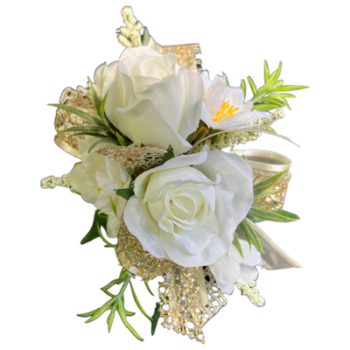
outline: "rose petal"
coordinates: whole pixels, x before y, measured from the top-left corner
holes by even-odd
[[[237,155],[231,154],[221,151],[210,151],[209,150],[207,160],[202,164],[194,166],[212,180],[214,180],[219,172],[222,180],[220,187],[221,187],[235,194],[232,202],[238,223],[240,223],[247,215],[253,203],[254,198],[253,193],[253,184],[252,170],[249,164],[241,157]]]
[[[150,214],[148,209],[146,205],[142,204],[142,199],[138,199],[135,197],[131,197],[128,201],[125,209],[124,216],[124,220],[127,227],[130,232],[139,239],[144,249],[157,258],[168,258],[162,246],[159,234],[159,228],[157,224]]]
[[[207,152],[201,152],[191,155],[185,155],[176,157],[169,160],[161,166],[154,168],[144,172],[136,178],[135,182],[134,191],[137,198],[143,198],[145,194],[149,180],[149,176],[154,173],[160,171],[184,167],[191,165],[197,165],[203,163],[207,158]]]
[[[233,259],[227,254],[225,254],[214,263],[210,265],[210,269],[213,274],[218,285],[220,289],[224,292],[228,294],[232,294],[234,288],[234,284],[238,279],[240,275],[241,269],[240,264]]]
[[[253,281],[256,281],[258,277],[258,270],[254,267],[249,266],[240,264],[240,269],[241,267],[240,275],[237,281],[238,282],[243,284],[247,284]]]
[[[249,246],[248,242],[247,242],[243,240],[239,240],[242,250],[244,258],[244,260],[242,257],[234,246],[231,246],[229,251],[228,254],[239,263],[250,266],[255,266],[261,264],[261,255],[257,249],[253,246],[252,246],[250,250]]]

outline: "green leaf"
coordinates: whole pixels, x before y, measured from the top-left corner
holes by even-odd
[[[152,317],[151,333],[152,337],[155,333],[156,328],[160,317],[160,304],[161,303],[157,302],[155,308],[154,313]]]
[[[117,214],[117,209],[116,205],[113,200],[112,196],[109,196],[110,201],[114,214]]]
[[[270,94],[268,98],[264,98],[266,99],[271,98],[277,102],[279,101],[282,105],[286,105],[288,109],[291,109],[289,104],[287,100],[282,96],[280,96],[285,94]],[[294,95],[289,95],[292,96]],[[287,95],[286,93],[285,95]]]
[[[99,210],[95,209],[94,211],[94,215],[93,216],[90,231],[89,229],[78,243],[82,246],[87,243],[91,242],[97,238],[100,238],[100,236],[97,229],[97,222],[103,231],[107,230],[106,229],[107,223],[107,216],[102,214],[99,214]]]
[[[269,103],[257,103],[253,106],[252,110],[264,111],[268,111],[273,109],[280,108],[280,105]]]
[[[260,252],[264,253],[264,251],[262,247],[259,239],[256,233],[251,225],[250,226],[249,220],[245,219],[240,223],[239,227],[242,229],[242,230],[244,233],[249,244],[249,245],[253,244]]]
[[[130,285],[132,292],[133,297],[135,302],[142,314],[152,322],[153,321],[152,319],[145,311],[142,307],[138,299],[133,286],[132,282],[130,280]]]
[[[271,75],[268,80],[267,85],[271,86],[275,84],[280,76],[282,67],[282,62],[280,62],[279,65],[278,69],[274,72]]]
[[[127,200],[129,200],[134,194],[134,189],[132,188],[129,188],[125,189],[121,189],[115,190],[116,194],[121,197]]]
[[[88,81],[89,83],[92,100],[93,103],[98,113],[100,110],[101,99],[96,90],[93,83],[89,77],[88,76]]]
[[[264,64],[264,80],[265,84],[267,83],[269,76],[269,67],[267,62],[265,59]]]
[[[252,216],[261,220],[264,220],[278,222],[290,222],[295,221],[300,219],[297,215],[283,210],[271,211],[261,209],[252,207],[249,212],[248,215]]]
[[[153,293],[149,286],[148,282],[146,281],[144,281],[146,287],[149,293],[153,296],[155,295]]]
[[[51,106],[68,111],[69,112],[78,116],[88,122],[92,124],[103,126],[104,126],[104,123],[99,119],[92,115],[85,112],[72,107],[68,106],[64,104],[48,104],[48,106]]]
[[[163,159],[161,164],[163,164],[169,160],[175,157],[175,155],[172,147],[171,144],[168,148],[166,153],[164,154]]]
[[[309,88],[308,86],[304,86],[290,85],[284,85],[286,86],[282,86],[278,87],[272,91],[293,91],[305,89]]]
[[[226,86],[230,86],[229,83],[228,77],[227,77],[226,73],[222,72],[223,74],[224,77],[225,75],[225,80]]]
[[[270,92],[269,97],[276,98],[282,98],[280,97],[287,98],[296,98],[296,96],[292,94],[282,93],[271,93]]]
[[[122,136],[120,132],[116,131],[115,133],[119,142],[121,146],[125,146],[127,145],[125,140],[123,136]]]
[[[75,126],[77,127],[72,127],[59,132],[59,133],[56,134],[56,137],[61,134],[63,133],[72,132],[78,132],[95,133],[106,132],[110,129],[105,126]]]
[[[104,71],[106,66],[106,62],[104,62],[101,72],[100,80],[101,84],[100,86],[101,92],[102,94],[104,82]]]
[[[279,191],[277,190],[266,190],[262,192],[261,193],[256,195],[255,197],[254,195],[254,200],[255,200],[266,197],[270,195],[272,195]]]
[[[110,129],[112,128],[110,123],[108,119],[105,115],[105,106],[108,96],[108,91],[105,96],[101,102],[100,107],[99,113],[105,125]]]
[[[284,103],[283,103],[279,100],[275,98],[265,97],[259,100],[262,102],[265,102],[277,105],[278,106],[283,108],[284,107]]]
[[[247,77],[247,79],[249,83],[251,89],[253,93],[254,96],[257,92],[257,89],[255,84],[252,78],[251,77]]]
[[[97,146],[102,143],[107,143],[112,144],[119,145],[118,141],[116,139],[108,138],[100,138],[100,139],[96,141],[93,143],[92,144],[89,149],[88,152],[89,153]]]
[[[244,260],[244,257],[241,245],[238,238],[237,233],[235,233],[234,236],[233,244],[236,248],[239,253]]]
[[[101,138],[105,139],[109,138],[105,135],[96,133],[86,132],[78,132],[76,133],[75,133],[69,136],[69,137],[82,136],[91,136],[96,138],[100,138],[101,140]],[[57,138],[57,135],[56,136]]]
[[[244,79],[242,79],[241,82],[240,87],[243,91],[244,95],[244,101],[246,97],[246,84]]]
[[[254,195],[254,199],[258,195],[265,191],[275,184],[280,178],[281,176],[287,172],[288,172],[288,168],[287,170],[283,171],[260,182],[254,185],[253,189]]]
[[[150,35],[147,27],[144,27],[142,38],[142,44],[143,46],[147,46],[149,43],[151,37]]]
[[[108,332],[110,333],[114,320],[115,316],[115,313],[117,308],[117,304],[119,303],[116,302],[112,305],[111,310],[110,315],[109,315],[107,320],[108,328]]]

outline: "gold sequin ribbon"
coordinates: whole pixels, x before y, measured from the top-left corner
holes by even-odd
[[[253,170],[253,184],[256,184],[280,172],[286,171],[269,190],[275,190],[275,193],[259,199],[254,203],[257,203],[259,208],[267,210],[274,211],[282,209],[287,191],[289,181],[291,177],[291,173],[288,171],[291,166],[291,160],[283,155],[275,152],[260,150],[246,150],[234,150],[230,152],[242,156],[249,164]]]
[[[159,283],[160,311],[160,315],[163,319],[162,325],[166,328],[190,337],[190,339],[195,339],[203,343],[205,340],[202,328],[222,307],[226,305],[227,301],[223,293],[217,285],[213,276],[208,267],[186,268],[164,259],[158,259],[153,256],[143,249],[139,240],[129,232],[125,224],[122,224],[118,237],[118,259],[122,266],[136,275],[141,277],[146,280],[151,280],[159,276],[163,277],[164,281]]]

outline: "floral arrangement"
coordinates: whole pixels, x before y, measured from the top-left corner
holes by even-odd
[[[195,57],[200,53],[199,45],[160,46],[150,35],[147,28],[134,17],[131,7],[124,7],[122,14],[125,25],[118,30],[118,41],[126,47],[119,60],[108,65],[104,63],[98,67],[88,87],[68,88],[63,91],[59,104],[49,105],[57,108],[55,122],[57,133],[54,141],[68,153],[81,159],[68,174],[60,178],[51,176],[42,180],[42,188],[66,187],[96,207],[92,227],[82,240],[81,245],[101,237],[107,248],[113,249],[122,268],[119,276],[101,289],[109,298],[104,305],[90,312],[78,315],[92,322],[108,312],[107,324],[110,332],[116,313],[137,339],[143,340],[130,324],[128,319],[135,314],[125,309],[124,293],[128,286],[141,313],[150,320],[151,333],[154,334],[159,318],[163,319],[162,325],[204,343],[203,327],[227,302],[225,294],[231,294],[235,287],[256,306],[263,306],[265,302],[255,287],[258,276],[257,265],[266,269],[301,267],[281,250],[257,225],[260,221],[291,222],[299,219],[298,215],[282,210],[290,176],[290,160],[281,154],[267,151],[247,150],[235,150],[234,146],[256,140],[264,133],[290,140],[276,133],[271,124],[284,117],[283,107],[290,108],[287,99],[296,97],[289,92],[306,86],[286,85],[280,78],[282,64],[271,74],[266,61],[264,67],[264,85],[258,88],[252,78],[247,78],[253,97],[246,101],[246,81],[242,80],[239,87],[231,87],[225,74],[210,80],[208,71],[202,70],[200,60]],[[153,296],[147,282],[159,276],[164,279],[159,284],[159,298],[152,316],[148,315],[138,300],[134,286],[136,276],[140,278]],[[119,294],[111,294],[110,289],[117,284],[121,286]],[[109,238],[117,238],[117,244]]]

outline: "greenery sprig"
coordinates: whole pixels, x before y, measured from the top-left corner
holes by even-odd
[[[250,247],[253,245],[262,253],[264,253],[258,234],[255,230],[253,223],[264,221],[285,222],[292,222],[300,219],[297,215],[283,210],[279,210],[273,211],[261,209],[255,206],[258,204],[255,202],[249,212],[247,216],[239,225],[240,232],[236,232],[234,236],[233,244],[243,258],[244,258],[241,246],[239,242],[239,238],[243,238],[248,242]],[[287,170],[286,170],[268,178],[265,180],[253,185],[254,201],[275,193],[276,191],[271,188]],[[240,233],[245,236],[244,237],[240,237]]]
[[[124,295],[128,286],[130,286],[133,298],[137,306],[141,312],[151,323],[151,333],[153,336],[159,319],[160,312],[159,307],[159,303],[156,303],[156,307],[152,317],[148,315],[142,306],[138,298],[134,287],[131,281],[131,277],[125,268],[123,268],[118,278],[112,281],[100,289],[111,298],[99,308],[87,313],[79,314],[77,316],[89,319],[85,323],[89,323],[101,317],[105,312],[109,311],[109,315],[107,319],[108,331],[110,332],[115,318],[115,314],[118,313],[123,323],[138,340],[143,341],[143,339],[128,322],[127,318],[136,314],[126,310],[125,307]],[[106,229],[107,221],[107,216],[96,209],[92,226],[88,233],[81,242],[81,244],[87,243],[99,237],[106,243],[106,247],[113,248],[117,254],[117,246],[107,241],[101,233],[101,227]],[[111,294],[110,289],[116,285],[122,285],[122,286],[118,294]],[[147,281],[144,281],[146,287],[150,294],[154,296],[149,286]]]

